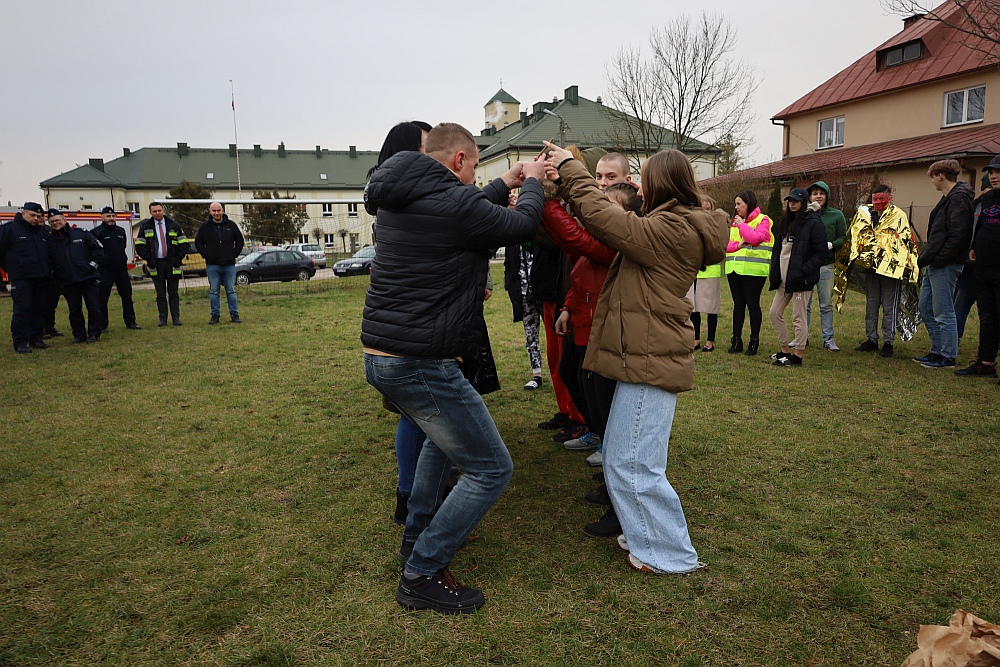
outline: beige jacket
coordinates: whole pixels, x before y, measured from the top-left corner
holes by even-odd
[[[626,211],[609,201],[580,162],[571,159],[560,167],[561,193],[571,204],[578,218],[589,232],[619,253],[613,261],[599,298],[584,363],[585,368],[608,378],[631,383],[651,385],[674,393],[692,389],[694,366],[692,342],[694,337],[690,316],[692,305],[686,295],[701,267],[719,263],[725,258],[729,232],[727,215],[721,211],[709,211],[670,200],[644,217]]]

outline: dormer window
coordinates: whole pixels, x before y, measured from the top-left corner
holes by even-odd
[[[882,65],[887,68],[900,65],[920,59],[923,54],[923,45],[921,40],[916,40],[905,44],[893,47],[882,52]]]

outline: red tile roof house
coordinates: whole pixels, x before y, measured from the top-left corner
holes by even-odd
[[[783,127],[783,160],[699,182],[710,192],[726,192],[739,182],[756,182],[758,196],[766,202],[766,190],[778,180],[784,191],[822,178],[832,186],[834,203],[853,212],[859,198],[867,197],[874,178],[893,186],[896,205],[909,210],[919,234],[924,235],[930,211],[940,197],[925,174],[930,164],[939,159],[956,158],[965,168],[960,178],[972,184],[978,195],[982,169],[1000,150],[1000,56],[997,45],[969,36],[962,28],[968,21],[963,10],[950,0],[931,12],[944,20],[938,21],[919,15],[904,20],[904,30],[775,115],[771,121]],[[996,11],[997,1],[972,0],[963,4],[972,11]],[[730,202],[719,202],[728,210]]]

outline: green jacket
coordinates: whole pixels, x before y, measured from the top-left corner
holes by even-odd
[[[827,196],[827,202],[820,211],[821,218],[825,228],[828,242],[833,246],[824,261],[824,265],[833,264],[836,256],[845,241],[847,228],[845,217],[841,211],[827,205],[830,199],[830,187],[823,181],[818,181],[809,186],[808,190],[818,187],[825,191]]]

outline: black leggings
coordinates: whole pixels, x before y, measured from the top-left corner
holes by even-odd
[[[713,314],[709,313],[707,316],[707,334],[706,341],[714,341],[718,322],[718,314]],[[695,340],[700,342],[701,320],[701,313],[694,310],[691,314],[690,318],[695,330]]]
[[[749,310],[750,326],[750,339],[759,339],[762,317],[760,302],[761,294],[766,281],[766,276],[747,276],[734,273],[729,273],[727,277],[734,303],[733,320],[733,337],[742,339],[742,332],[744,324],[745,312]]]

